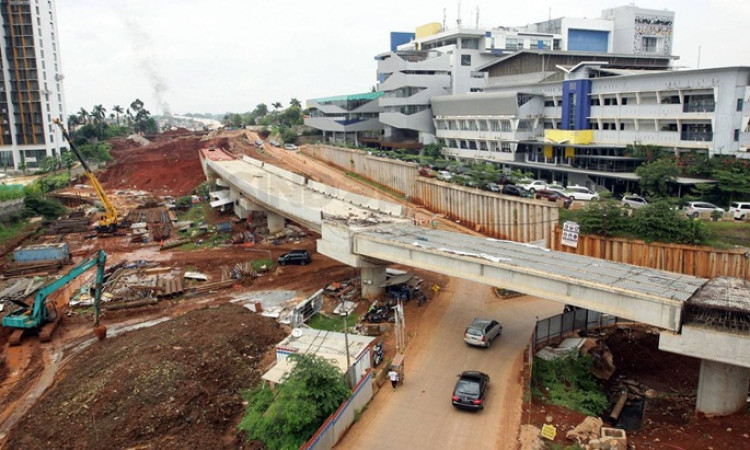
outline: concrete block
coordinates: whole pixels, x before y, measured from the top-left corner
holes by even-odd
[[[625,449],[627,444],[627,440],[625,431],[621,429],[602,427],[600,433],[602,440],[606,439],[609,440],[609,448],[613,450],[616,449]]]

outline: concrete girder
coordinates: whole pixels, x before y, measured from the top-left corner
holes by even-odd
[[[584,281],[567,277],[557,277],[553,274],[531,269],[451,254],[415,246],[406,247],[392,242],[375,240],[371,237],[354,234],[352,248],[354,254],[393,262],[466,279],[493,286],[498,286],[536,296],[597,311],[675,331],[679,329],[683,305],[681,301],[620,290],[605,284]]]

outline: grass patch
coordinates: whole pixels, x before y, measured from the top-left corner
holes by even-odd
[[[712,237],[708,244],[714,246],[722,246],[725,248],[735,246],[750,247],[750,222],[730,220],[732,221],[704,221],[704,223],[711,233]]]
[[[344,316],[334,315],[330,315],[322,313],[316,313],[309,320],[308,325],[312,328],[322,330],[338,332],[344,332]],[[348,328],[352,328],[357,322],[360,316],[356,314],[349,314],[346,320]]]
[[[346,176],[350,177],[368,185],[380,191],[385,192],[397,198],[404,199],[405,197],[404,195],[385,186],[373,181],[363,177],[356,173],[347,171],[345,172]]]
[[[578,356],[571,355],[548,361],[534,357],[532,376],[532,391],[535,397],[543,401],[577,411],[587,415],[598,416],[608,407],[608,401],[602,387],[598,381],[590,372],[590,368],[593,363],[592,357],[586,355]]]
[[[30,225],[24,221],[18,221],[8,224],[3,224],[0,227],[0,244],[3,244],[15,238],[29,229]]]

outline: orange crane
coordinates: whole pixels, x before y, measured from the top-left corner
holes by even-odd
[[[118,222],[118,214],[111,200],[107,195],[100,183],[84,159],[79,151],[75,146],[67,131],[59,118],[56,118],[52,121],[60,127],[63,135],[68,142],[70,147],[81,163],[88,178],[104,208],[105,212],[99,219],[97,225],[97,231],[103,233],[113,233],[117,230]]]

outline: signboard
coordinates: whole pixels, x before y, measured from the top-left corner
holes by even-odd
[[[578,238],[580,227],[578,223],[570,221],[565,221],[563,227],[563,231],[561,237],[561,244],[572,247],[577,248]]]
[[[542,426],[541,432],[541,436],[549,440],[554,440],[556,435],[556,429],[553,425],[547,424],[546,424]]]

